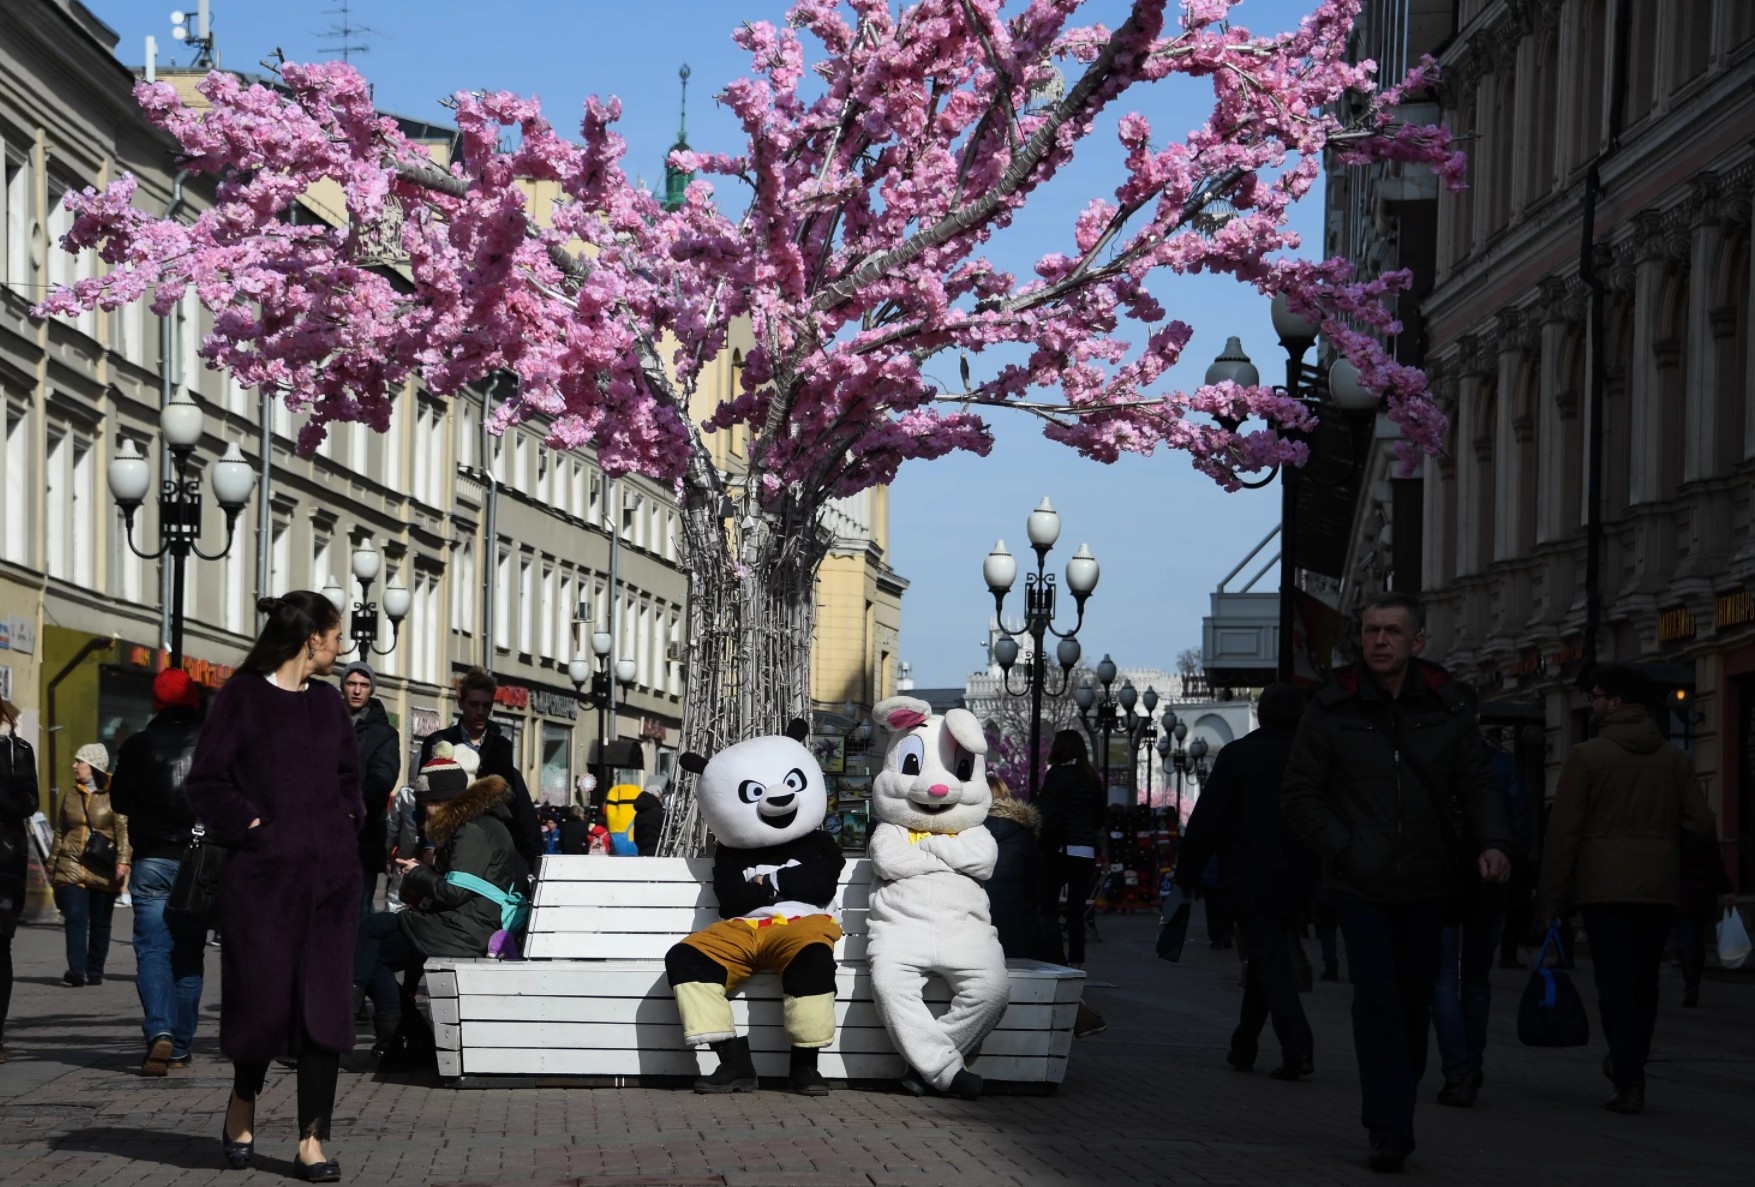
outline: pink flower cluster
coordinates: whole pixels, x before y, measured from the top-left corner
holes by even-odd
[[[1419,373],[1394,363],[1373,335],[1394,332],[1384,305],[1406,278],[1355,279],[1345,261],[1288,262],[1290,206],[1307,195],[1327,151],[1346,161],[1389,159],[1428,165],[1456,185],[1461,161],[1445,129],[1401,126],[1393,114],[1405,90],[1430,83],[1431,63],[1379,95],[1371,63],[1349,64],[1342,53],[1361,0],[1324,0],[1296,31],[1260,38],[1229,22],[1233,0],[1185,0],[1174,19],[1165,0],[1137,0],[1122,27],[1074,26],[1082,0],[918,0],[898,12],[885,0],[797,0],[783,24],[752,21],[733,34],[753,68],[718,97],[743,125],[741,153],[678,153],[677,167],[749,186],[749,207],[735,223],[715,205],[709,181],[694,181],[681,208],[668,212],[622,172],[617,102],[588,101],[577,142],[555,133],[535,101],[503,92],[456,94],[459,154],[443,171],[372,106],[367,82],[346,64],[283,65],[273,87],[214,72],[201,86],[210,107],[187,109],[163,83],[136,88],[147,116],[178,139],[191,169],[215,175],[214,203],[188,225],[135,210],[133,179],[70,197],[69,251],[97,246],[112,271],[51,295],[36,312],[60,315],[147,298],[162,312],[192,288],[215,318],[203,357],[311,414],[307,449],[338,419],[387,428],[393,396],[414,376],[439,396],[509,374],[500,423],[542,413],[555,446],[595,446],[607,470],[678,480],[699,473],[703,433],[747,427],[755,489],[806,508],[893,479],[903,461],[991,448],[986,408],[1023,404],[1047,421],[1046,434],[1100,461],[1168,446],[1228,487],[1249,471],[1302,459],[1309,411],[1266,387],[1165,392],[1163,380],[1191,337],[1147,288],[1163,273],[1224,272],[1316,316],[1418,449],[1435,450],[1444,426]],[[1045,253],[1027,278],[1000,271],[983,252],[1033,194],[1067,164],[1100,115],[1135,87],[1179,76],[1201,79],[1214,93],[1210,117],[1182,141],[1158,146],[1144,114],[1123,115],[1124,175],[1077,216],[1063,250]],[[754,336],[739,390],[695,424],[687,414],[703,364],[724,348],[733,320],[746,318]],[[351,222],[336,228],[289,220],[288,209],[319,180],[340,186]],[[401,270],[361,255],[361,244],[399,211]],[[544,226],[532,220],[525,181],[554,182],[561,194]],[[979,373],[968,360],[1008,346],[1017,360]],[[963,383],[941,382],[954,357]]]

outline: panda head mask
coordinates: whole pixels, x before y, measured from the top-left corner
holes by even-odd
[[[804,744],[808,728],[803,720],[794,720],[783,735],[760,736],[737,743],[708,758],[692,753],[681,756],[681,767],[699,775],[695,796],[706,823],[720,843],[739,849],[760,849],[800,838],[820,828],[827,812],[826,784],[820,766]]]
[[[927,701],[901,696],[884,700],[873,708],[873,719],[889,733],[883,767],[873,780],[872,812],[883,821],[918,832],[952,834],[980,825],[986,818],[993,799],[986,780],[985,755],[988,744],[974,715],[965,709],[952,709],[942,716],[934,716]]]

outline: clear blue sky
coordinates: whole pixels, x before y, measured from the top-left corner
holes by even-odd
[[[989,458],[957,457],[905,465],[893,491],[892,564],[912,583],[904,601],[901,653],[922,686],[961,685],[967,672],[985,664],[983,645],[991,602],[981,578],[981,562],[997,536],[1025,555],[1024,517],[1045,494],[1062,514],[1062,542],[1050,559],[1059,570],[1081,542],[1088,542],[1103,568],[1082,639],[1092,660],[1109,651],[1121,665],[1171,669],[1178,650],[1197,645],[1213,585],[1278,521],[1277,489],[1226,495],[1175,452],[1100,466],[1042,438],[1033,417],[994,415],[997,445]],[[506,89],[539,96],[557,127],[575,127],[583,99],[591,93],[621,97],[629,170],[656,184],[678,124],[678,66],[690,65],[688,137],[697,150],[741,150],[738,126],[711,97],[748,66],[728,35],[740,20],[784,18],[785,0],[667,0],[645,4],[536,0],[491,4],[436,0],[353,0],[350,20],[373,30],[355,64],[372,80],[380,107],[438,123],[447,119],[437,101],[457,89]],[[999,264],[1023,272],[1047,250],[1069,250],[1073,220],[1092,196],[1108,195],[1121,178],[1114,128],[1120,116],[1136,109],[1152,119],[1156,139],[1180,138],[1208,115],[1211,93],[1195,81],[1137,88],[1109,112],[1076,160],[992,248]],[[1279,373],[1282,355],[1269,325],[1266,302],[1233,281],[1204,277],[1162,279],[1154,289],[1171,314],[1196,328],[1183,362],[1170,378],[1177,387],[1195,386],[1229,334],[1238,334],[1265,377]],[[326,58],[342,0],[213,0],[213,27],[222,66],[249,71],[278,48],[297,61]],[[143,60],[145,35],[158,37],[161,61],[188,64],[192,55],[170,38],[169,12],[185,0],[83,0],[123,37],[117,52],[131,66]],[[1315,0],[1250,0],[1235,11],[1237,21],[1260,33],[1292,28]],[[1320,189],[1305,201],[1296,221],[1312,254],[1320,249]],[[1078,23],[1120,24],[1128,5],[1122,0],[1090,0]]]

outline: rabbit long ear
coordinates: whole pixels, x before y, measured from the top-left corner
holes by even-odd
[[[965,709],[958,708],[949,710],[945,715],[945,725],[952,736],[963,749],[971,753],[984,755],[988,748],[988,743],[978,720],[973,713]]]
[[[932,713],[930,703],[918,698],[903,696],[896,696],[881,701],[873,708],[872,715],[874,721],[889,732],[896,733],[912,729],[928,719]]]

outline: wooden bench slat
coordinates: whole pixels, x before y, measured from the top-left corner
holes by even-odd
[[[598,1076],[654,1076],[691,1077],[711,1072],[718,1064],[711,1052],[602,1050],[586,1051],[540,1048],[468,1048],[462,1051],[457,1074],[485,1075],[498,1074]],[[975,1068],[984,1078],[1005,1082],[1062,1082],[1065,1073],[1066,1057],[995,1056],[978,1060]],[[900,1056],[892,1054],[835,1054],[821,1055],[818,1068],[825,1076],[836,1079],[882,1080],[899,1078],[904,1067]],[[788,1054],[784,1050],[753,1053],[758,1075],[784,1078],[788,1069]]]
[[[710,886],[713,875],[713,858],[618,857],[548,854],[542,858],[539,880],[561,882],[604,882],[691,883]],[[864,885],[871,881],[869,863],[860,858],[844,864],[839,880],[841,885]]]
[[[662,965],[647,961],[571,962],[455,962],[439,958],[427,966],[450,969],[456,976],[456,992],[464,996],[501,995],[567,1000],[582,998],[639,999],[651,996],[672,998]],[[1010,1002],[1017,1004],[1077,1003],[1085,981],[1082,971],[1047,965],[1032,967],[1036,962],[1008,962]],[[837,999],[871,1001],[871,978],[865,967],[842,966],[837,969]],[[732,1000],[781,1000],[782,994],[779,976],[763,972],[741,983]],[[928,1000],[948,999],[948,990],[940,978],[928,978],[925,993]]]
[[[669,1025],[569,1022],[467,1021],[461,1024],[461,1041],[463,1048],[556,1048],[591,1050],[678,1050],[675,1028]],[[995,1030],[983,1044],[983,1055],[1045,1056],[1066,1053],[1054,1051],[1055,1032],[1044,1030]],[[888,1054],[894,1051],[887,1031],[880,1025],[840,1027],[824,1053]],[[788,1049],[790,1043],[777,1017],[770,1024],[752,1023],[745,1029],[754,1050]]]
[[[447,1000],[464,1023],[492,1022],[638,1024],[667,1028],[665,1046],[680,1042],[680,1020],[674,999],[668,996],[616,998],[572,998],[528,997],[482,994]],[[996,1028],[1001,1029],[1069,1029],[1076,1018],[1076,1003],[1010,1003]],[[837,999],[834,1010],[837,1026],[882,1026],[876,1007],[870,1000]],[[780,1017],[779,999],[757,999],[753,1002],[740,996],[732,999],[733,1016],[740,1028],[750,1024],[752,1013],[772,1022]],[[949,991],[941,991],[927,1001],[936,1017],[949,1005]]]
[[[526,955],[533,960],[611,960],[640,959],[660,961],[683,936],[679,934],[586,932],[531,933],[526,944]],[[836,960],[865,961],[868,939],[865,935],[849,935],[834,944]]]
[[[613,907],[619,909],[665,907],[700,907],[713,910],[716,917],[717,898],[710,886],[685,882],[645,883],[626,881],[539,881],[533,902],[533,916],[538,917],[552,909]],[[842,886],[839,901],[842,909],[864,909],[869,906],[869,883]]]
[[[586,934],[663,933],[677,940],[721,921],[717,910],[711,907],[642,905],[592,911],[547,909],[534,912],[529,929],[530,934]],[[841,926],[845,934],[866,934],[868,911],[860,908],[842,911]]]

